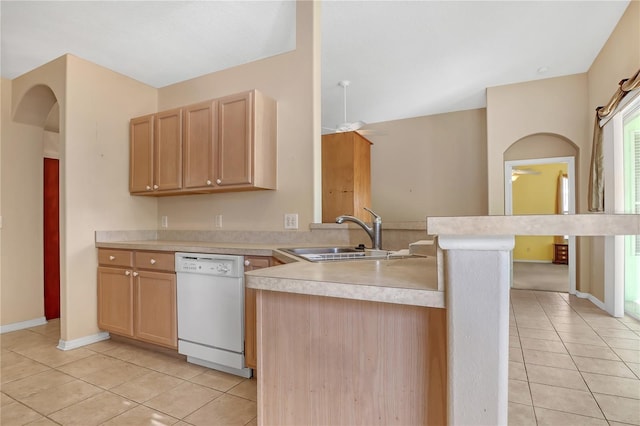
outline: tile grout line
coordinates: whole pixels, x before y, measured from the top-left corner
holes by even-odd
[[[556,333],[561,341],[563,346],[567,352],[576,369],[593,400],[596,404],[602,415],[602,419],[609,423],[609,419],[608,419],[598,401],[592,391],[590,387],[586,381],[573,356],[569,350],[566,346],[566,343],[556,328],[556,327],[550,319],[546,311],[545,310],[545,315],[550,322]],[[564,302],[569,306],[569,308],[581,317],[582,320],[586,322],[580,313],[567,301]],[[593,330],[590,324],[586,324]]]
[[[596,374],[605,377],[620,377],[616,375],[596,373],[584,372],[578,368],[573,355],[566,347],[564,339],[558,334],[563,345],[567,351],[583,381],[603,415],[603,418],[608,422],[614,421],[608,419],[596,397],[593,391],[586,380],[583,373]],[[587,324],[590,330],[604,343],[607,348],[615,354],[618,359],[618,361],[623,363],[623,365],[631,371],[626,362],[620,356],[598,332],[579,310],[575,309],[569,302],[569,307]],[[612,396],[618,398],[624,398],[638,400],[634,398],[630,398],[619,395],[613,394],[599,393],[599,394]],[[629,327],[617,318],[615,318],[617,322],[624,326],[626,330],[630,330]],[[604,316],[604,318],[613,318],[615,317]],[[555,324],[551,323],[555,330]],[[545,310],[545,315],[548,315]],[[598,357],[593,359],[599,359]],[[632,371],[634,375],[636,374]]]
[[[224,395],[228,395],[251,402],[256,402],[251,399],[228,393],[246,381],[251,379],[243,379],[238,383],[224,391],[194,382],[189,379],[185,379],[163,371],[137,364],[133,362],[119,358],[111,354],[108,354],[109,350],[102,352],[88,348],[84,348],[93,353],[85,357],[74,360],[55,366],[50,366],[28,356],[11,349],[4,349],[10,352],[55,371],[92,386],[98,388],[100,392],[61,408],[47,415],[17,399],[7,394],[12,400],[29,409],[41,415],[45,418],[57,424],[60,424],[49,416],[75,405],[83,402],[101,393],[105,392],[130,402],[135,405],[126,410],[106,420],[107,422],[115,418],[140,406],[161,412],[170,417],[175,418],[173,415],[149,406],[145,404],[156,396],[146,401],[140,403],[130,399],[111,390],[87,381],[83,378],[75,376],[60,369],[60,368],[72,363],[97,355],[101,355],[122,362],[149,370],[149,373],[154,372],[172,377],[181,380],[181,384],[187,382],[208,388],[220,393],[219,395],[187,414],[176,420],[188,423],[182,419],[187,417],[211,402],[219,398]],[[7,382],[8,383],[28,378],[44,372],[42,371]],[[45,335],[28,330],[27,331],[43,336]],[[248,421],[248,424],[255,419],[255,417]],[[146,352],[146,349],[136,348],[143,351]]]

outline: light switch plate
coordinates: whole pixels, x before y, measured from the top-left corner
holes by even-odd
[[[218,228],[222,228],[222,215],[220,214],[216,215],[215,216],[215,227]]]
[[[167,228],[168,226],[168,217],[166,216],[162,216],[161,219],[161,227],[163,228]]]
[[[298,229],[298,214],[296,213],[288,213],[284,215],[284,229]]]

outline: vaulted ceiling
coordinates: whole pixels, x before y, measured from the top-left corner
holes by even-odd
[[[323,1],[322,7],[322,126],[330,130],[345,120],[343,90],[338,81],[350,80],[347,94],[347,121],[361,120],[369,123],[484,107],[486,87],[586,72],[623,14],[630,1]],[[295,1],[15,1],[4,0],[0,3],[1,77],[14,78],[66,53],[70,53],[153,86],[159,87],[295,49]]]

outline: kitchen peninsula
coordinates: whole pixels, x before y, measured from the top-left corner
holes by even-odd
[[[96,233],[96,247],[104,249],[163,251],[185,251],[252,256],[273,256],[286,264],[246,273],[246,287],[258,290],[258,325],[258,365],[259,421],[264,424],[442,424],[446,420],[446,332],[443,285],[435,257],[314,263],[292,257],[277,249],[288,244],[266,244],[241,242],[175,241],[156,239],[158,235],[109,234]]]
[[[246,286],[259,290],[257,295],[258,335],[258,424],[311,425],[365,424],[369,425],[446,424],[446,317],[444,308],[444,293],[438,286],[436,258],[420,259],[375,260],[317,264],[303,262],[247,273]]]
[[[316,293],[298,295],[309,280],[292,265],[254,272],[247,275],[247,285],[258,290],[258,344],[261,356],[258,362],[259,386],[258,424],[507,424],[509,301],[511,258],[515,235],[542,235],[605,236],[609,238],[640,234],[640,215],[533,215],[527,216],[440,217],[427,218],[427,233],[438,236],[438,246],[445,251],[444,262],[446,309],[431,307],[419,312],[413,307],[392,302],[381,304],[321,297]],[[409,399],[419,393],[422,403],[403,404],[395,398],[404,393]],[[386,261],[369,262],[370,269],[384,274]],[[403,374],[407,365],[420,366],[419,373],[412,376]],[[307,287],[317,292],[323,281]],[[390,379],[391,386],[380,386]],[[321,273],[317,278],[323,279],[329,276]]]
[[[427,219],[427,233],[438,236],[438,244],[445,253],[444,262],[436,262],[435,257],[324,263],[297,261],[276,249],[287,245],[174,241],[96,242],[97,247],[128,248],[272,256],[289,263],[246,273],[246,287],[257,291],[258,387],[258,423],[266,424],[507,424],[507,416],[510,255],[515,235],[538,235],[542,234],[615,236],[640,234],[640,215],[550,215],[530,216],[440,217]],[[317,245],[319,240],[306,242]]]

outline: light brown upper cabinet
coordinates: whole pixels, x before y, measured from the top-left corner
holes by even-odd
[[[276,189],[277,165],[277,105],[275,101],[256,90],[246,92],[200,103],[182,108],[182,119],[180,123],[172,116],[161,117],[166,121],[159,124],[161,113],[131,120],[131,193],[137,195],[176,195],[180,194],[267,189]],[[138,141],[146,135],[142,118],[154,117],[155,125],[150,127],[156,132],[150,138],[156,141],[160,132],[170,141],[179,123],[182,129],[181,154],[173,157],[175,162],[169,165],[167,159],[163,159],[173,146],[165,141],[166,147],[159,155],[165,173],[159,181],[150,185],[138,182],[144,180],[137,176],[146,170],[137,164],[137,153],[143,145]],[[177,180],[180,186],[168,185],[174,172],[180,168],[182,180]]]
[[[217,132],[217,101],[213,100],[189,106],[184,108],[184,135],[183,139],[184,159],[184,190],[192,189],[211,188],[216,178],[217,144],[218,137]]]
[[[362,207],[371,207],[371,178],[370,151],[372,143],[356,131],[322,135],[322,223],[331,223],[335,222],[336,217],[345,214],[355,216],[366,222],[372,221],[370,215]]]
[[[215,184],[222,190],[276,189],[276,165],[277,161],[276,136],[276,105],[275,101],[256,90],[251,91],[218,99],[218,171]]]
[[[153,181],[153,134],[154,114],[141,117],[135,118],[130,121],[130,180],[129,184],[131,193],[140,193],[152,191]]]
[[[161,195],[162,192],[179,190],[182,186],[182,109],[174,109],[154,114],[132,119],[130,123],[130,193]]]

